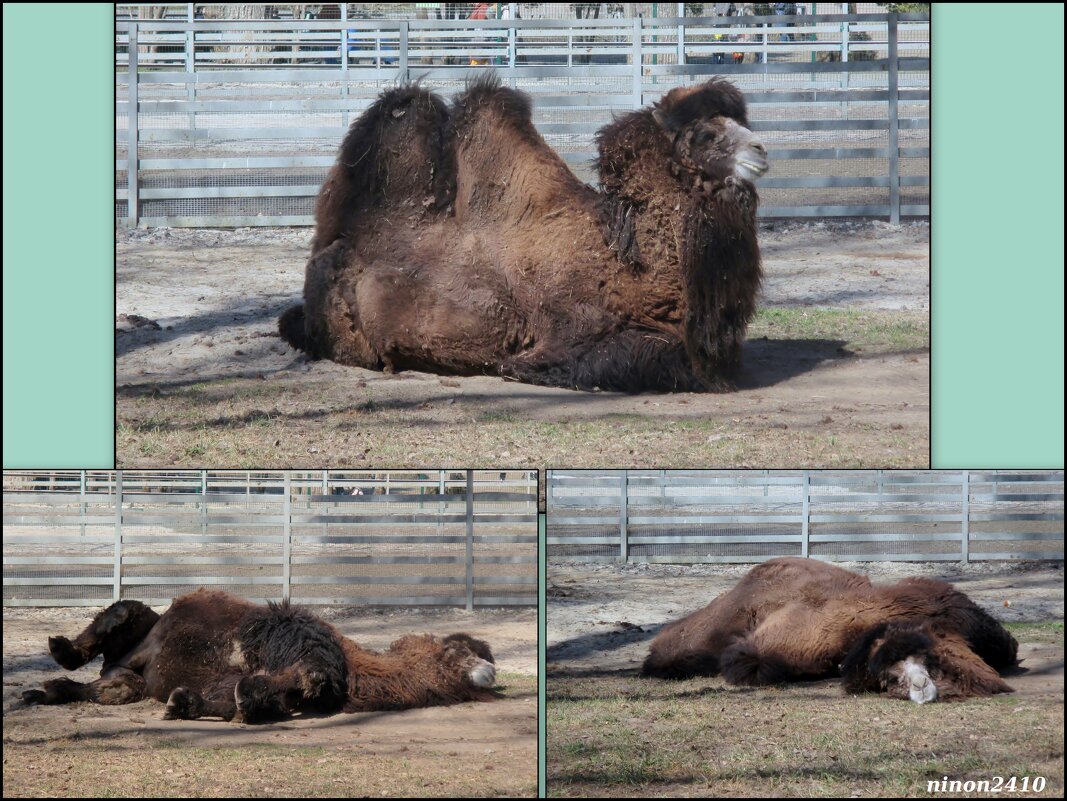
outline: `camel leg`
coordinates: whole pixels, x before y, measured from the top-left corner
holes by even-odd
[[[834,639],[797,637],[796,632],[822,628],[815,619],[819,612],[799,603],[791,603],[768,616],[751,634],[726,648],[721,655],[721,672],[728,683],[738,685],[767,685],[808,678],[816,678],[833,674],[843,645]]]
[[[169,720],[179,719],[190,720],[206,717],[219,717],[226,721],[232,720],[237,712],[235,697],[235,689],[241,678],[240,673],[230,673],[217,677],[198,691],[189,687],[181,686],[174,689],[168,698],[163,718]]]
[[[103,652],[106,663],[115,662],[140,642],[159,618],[158,614],[140,602],[124,600],[114,603],[98,614],[90,624],[72,641],[63,636],[49,637],[49,652],[59,665],[69,670],[78,669]]]
[[[138,702],[147,696],[146,683],[142,676],[126,668],[113,667],[105,670],[101,678],[89,683],[76,682],[66,677],[45,682],[42,690],[30,690],[23,693],[23,701],[28,704],[57,705],[83,701],[89,701],[104,705],[118,705]]]
[[[229,674],[219,677],[206,685],[200,691],[187,687],[177,687],[170,693],[164,719],[197,719],[203,717],[214,717],[252,724],[276,721],[287,717],[299,708],[307,696],[309,686],[315,683],[317,676],[297,667],[274,673],[250,675]]]
[[[560,345],[542,345],[538,349],[522,353],[506,360],[501,367],[501,374],[527,383],[590,391],[599,389],[632,392],[651,390],[682,391],[697,391],[720,390],[728,387],[706,385],[693,373],[683,346],[675,337],[656,331],[629,329],[595,340],[591,346],[588,342]]]

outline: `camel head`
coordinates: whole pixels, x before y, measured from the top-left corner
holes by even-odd
[[[936,656],[934,636],[924,623],[906,622],[883,623],[870,629],[857,639],[840,667],[846,691],[853,693],[866,692],[884,692],[891,697],[910,700],[922,704],[937,700],[942,693],[937,680],[944,678]]]
[[[957,633],[936,630],[929,620],[887,622],[874,627],[857,639],[841,666],[843,683],[847,692],[883,692],[894,698],[909,699],[918,704],[974,696],[987,696],[1012,690],[989,665],[976,656],[966,639]],[[1013,652],[1016,641],[1008,635]]]
[[[720,79],[714,79],[698,86],[676,88],[667,93],[653,108],[653,117],[672,142],[675,174],[706,181],[732,183],[731,178],[753,181],[769,169],[766,149],[749,128],[745,101],[740,91],[733,85]]]
[[[477,688],[484,689],[492,687],[495,683],[496,671],[494,658],[487,643],[465,634],[455,633],[444,638],[444,657],[446,661],[459,665],[466,673],[471,684]]]

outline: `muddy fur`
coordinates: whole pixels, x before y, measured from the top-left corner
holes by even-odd
[[[744,99],[736,87],[720,80],[669,91],[656,106],[621,116],[598,133],[600,192],[582,183],[534,129],[529,98],[502,85],[491,74],[475,80],[450,104],[416,85],[386,91],[350,129],[317,201],[315,237],[306,270],[303,305],[286,311],[278,323],[282,338],[311,356],[378,370],[418,369],[447,374],[494,374],[532,383],[583,389],[650,390],[725,390],[731,388],[762,276],[756,234],[757,195],[753,184],[736,174],[738,154],[764,152],[748,130]]]
[[[402,637],[383,653],[361,648],[311,612],[285,602],[260,606],[227,593],[202,589],[176,599],[162,617],[138,602],[121,601],[104,610],[71,644],[66,638],[52,637],[49,646],[61,665],[79,667],[98,653],[113,654],[96,681],[86,684],[63,678],[46,682],[42,689],[23,693],[25,703],[59,704],[85,700],[105,704],[133,703],[148,696],[167,703],[164,717],[175,720],[214,717],[260,724],[298,712],[326,713],[378,709],[398,709],[494,698],[492,691],[473,685],[471,670],[492,660],[490,646],[463,633],[440,638],[428,635]],[[138,639],[130,639],[133,631],[144,631]]]
[[[760,685],[841,675],[846,692],[885,692],[894,697],[908,697],[897,678],[900,664],[909,656],[927,669],[942,699],[963,698],[1012,691],[998,674],[1017,665],[1017,642],[995,619],[950,585],[931,578],[909,578],[891,585],[875,586],[865,577],[824,562],[790,557],[771,560],[752,569],[736,586],[699,611],[665,626],[651,645],[643,670],[646,675],[669,678],[721,673],[729,684]]]

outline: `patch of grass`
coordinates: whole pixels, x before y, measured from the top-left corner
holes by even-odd
[[[923,707],[878,696],[843,697],[835,681],[748,690],[727,687],[720,678],[665,682],[631,676],[570,677],[548,676],[547,761],[550,796],[646,796],[763,797],[933,796],[926,782],[943,779],[982,779],[997,776],[1045,776],[1052,796],[1057,796],[1063,781],[1063,698],[999,696]],[[1036,634],[1062,632],[1062,623],[1024,628]]]
[[[1057,644],[1062,646],[1064,642],[1064,621],[1049,621],[1038,623],[1007,623],[1003,626],[1020,641],[1048,644]]]
[[[929,350],[930,334],[929,314],[922,312],[839,310],[834,309],[779,307],[760,308],[749,329],[748,338],[766,337],[770,339],[821,339],[842,340],[847,350],[862,354],[894,353]]]

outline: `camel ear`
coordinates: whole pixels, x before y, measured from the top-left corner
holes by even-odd
[[[652,115],[654,119],[661,127],[666,128],[668,127],[668,118],[664,111],[659,107],[655,107],[652,112]]]

